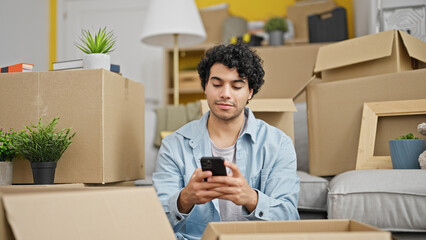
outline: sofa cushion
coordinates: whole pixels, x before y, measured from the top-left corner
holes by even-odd
[[[323,211],[327,211],[327,190],[329,182],[327,179],[321,177],[313,176],[305,172],[301,171],[296,171],[300,179],[300,189],[298,205],[298,209],[303,211],[306,210]]]
[[[331,180],[328,195],[328,219],[354,219],[383,229],[392,231],[415,232],[417,231],[426,232],[426,222],[425,218],[426,200],[426,170],[405,170],[383,169],[375,169],[373,170],[359,170],[349,171],[338,175]]]

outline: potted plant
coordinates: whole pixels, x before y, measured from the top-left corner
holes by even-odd
[[[12,143],[13,137],[18,133],[12,130],[12,128],[7,131],[6,131],[2,128],[0,128],[0,185],[11,185],[12,183],[13,171],[13,165],[12,160],[16,157],[16,153],[14,148],[12,147]]]
[[[17,153],[21,155],[26,159],[30,161],[34,180],[34,184],[53,184],[57,162],[61,157],[64,152],[72,142],[71,139],[74,137],[76,133],[70,134],[70,128],[61,130],[56,133],[55,126],[57,125],[59,118],[54,118],[50,123],[46,125],[42,123],[40,118],[37,125],[31,123],[30,126],[25,126],[25,130],[22,131],[14,136],[13,145]]]
[[[283,45],[284,43],[284,33],[288,31],[288,27],[286,19],[282,17],[272,17],[265,23],[264,27],[264,31],[268,33],[269,37],[269,45],[273,45],[274,46],[279,45]]]
[[[107,55],[115,50],[116,39],[112,31],[107,32],[106,27],[102,28],[99,28],[98,32],[92,33],[88,30],[82,29],[82,35],[80,38],[81,44],[75,42],[75,46],[85,53],[86,55],[83,56],[83,69],[95,69],[102,68],[110,70],[110,57],[111,56]]]
[[[392,163],[394,169],[419,169],[420,167],[418,159],[420,154],[423,152],[426,146],[426,140],[420,139],[416,137],[411,133],[401,136],[394,140],[390,140],[389,143],[391,157]]]

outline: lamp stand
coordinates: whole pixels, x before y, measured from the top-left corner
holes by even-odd
[[[174,38],[174,45],[173,58],[174,80],[174,105],[177,106],[179,105],[179,60],[178,41],[178,34],[173,34]]]

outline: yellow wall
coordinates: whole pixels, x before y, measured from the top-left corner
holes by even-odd
[[[248,20],[264,20],[274,16],[287,16],[287,7],[295,4],[295,0],[263,0],[265,1],[257,0],[195,0],[196,4],[200,8],[223,3],[228,3],[229,7],[229,11],[231,15],[235,16],[239,16],[244,18]],[[335,0],[336,4],[345,8],[347,12],[348,26],[349,37],[351,38],[354,36],[353,17],[353,7],[352,0]]]
[[[56,0],[50,0],[50,17],[49,21],[50,26],[49,41],[49,70],[53,70],[53,65],[52,63],[56,61],[56,40],[57,42],[56,35],[56,12],[57,4]]]

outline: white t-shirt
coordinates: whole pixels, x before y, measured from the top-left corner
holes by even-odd
[[[242,216],[242,206],[236,205],[231,201],[227,200],[219,199],[219,206],[221,221],[247,221],[247,219]],[[236,158],[235,154],[236,150],[236,143],[230,147],[224,148],[220,148],[216,147],[211,139],[210,139],[212,151],[212,155],[218,157],[218,156],[222,157],[226,160],[236,164]],[[245,116],[244,124],[239,134],[239,136],[244,132],[246,125],[247,117]],[[232,171],[229,169],[226,170],[230,173]]]

